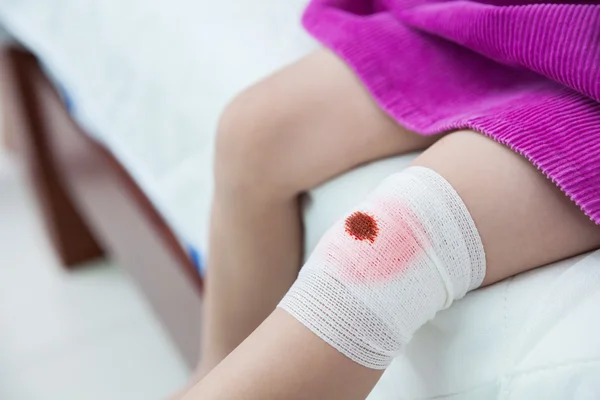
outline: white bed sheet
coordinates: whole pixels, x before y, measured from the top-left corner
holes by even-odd
[[[228,100],[245,86],[316,47],[297,24],[306,0],[272,0],[234,1],[172,0],[166,3],[143,0],[0,0],[0,18],[5,26],[36,53],[70,95],[75,106],[74,115],[89,133],[105,144],[127,168],[184,242],[205,249],[211,182],[212,145],[218,114]],[[369,399],[600,399],[600,323],[597,317],[600,306],[600,253],[561,262],[472,293],[424,327],[386,373]],[[328,225],[359,201],[380,179],[408,165],[411,155],[382,160],[343,175],[311,193],[305,215],[307,252],[311,250]]]
[[[74,116],[94,137],[105,144],[125,166],[174,228],[179,237],[203,249],[206,241],[206,218],[211,187],[212,143],[219,114],[226,102],[244,87],[316,47],[315,43],[304,33],[298,23],[301,12],[307,0],[202,1],[194,0],[149,1],[143,0],[0,0],[0,20],[17,38],[35,51],[50,72],[72,98]]]

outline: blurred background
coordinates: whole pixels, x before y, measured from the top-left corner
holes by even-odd
[[[109,260],[90,263],[80,270],[69,272],[62,268],[44,233],[41,219],[18,161],[3,152],[0,156],[0,398],[8,400],[63,399],[154,399],[165,395],[183,383],[187,375],[186,367],[131,280],[118,266]]]
[[[1,145],[0,150],[0,400],[106,399],[143,400],[163,398],[186,381],[188,368],[134,283],[118,264],[109,259],[89,262],[72,271],[66,270],[52,247],[32,187],[27,181],[25,167],[22,159]],[[5,142],[4,127],[0,132],[0,141]]]
[[[229,100],[244,87],[317,47],[300,26],[300,14],[309,0],[244,2],[239,1],[205,2],[192,0],[99,2],[94,0],[0,0],[0,104],[1,108],[0,141],[0,400],[7,400],[162,399],[184,384],[199,358],[202,282],[211,190],[213,140],[219,115]],[[327,226],[329,219],[318,217],[318,225]]]

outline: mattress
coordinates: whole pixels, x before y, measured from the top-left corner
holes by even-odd
[[[38,55],[68,101],[72,114],[91,136],[104,144],[125,166],[183,242],[201,253],[206,249],[209,204],[211,193],[212,146],[218,115],[227,101],[245,86],[317,47],[298,25],[299,16],[307,0],[202,1],[196,0],[172,0],[168,2],[150,2],[143,0],[98,1],[88,0],[0,0],[0,20],[5,27]],[[600,323],[596,313],[600,306],[600,251],[553,264],[471,293],[421,329],[402,355],[389,368],[368,399],[600,399]],[[415,155],[406,155],[370,163],[333,180],[310,193],[305,206],[306,252],[311,250],[327,227],[355,204],[384,177],[407,166]]]

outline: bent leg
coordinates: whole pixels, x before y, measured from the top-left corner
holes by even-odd
[[[598,247],[600,243],[600,227],[595,225],[549,181],[531,165],[505,147],[472,132],[458,132],[448,136],[425,152],[414,164],[432,169],[445,178],[461,197],[476,225],[486,252],[487,269],[484,283],[489,284],[521,272]],[[260,399],[286,398],[291,399],[328,398],[364,399],[382,372],[359,365],[331,347],[284,311],[279,308],[240,346],[185,398],[190,399],[227,399],[231,398]],[[312,293],[318,297],[324,293]]]
[[[209,370],[246,338],[273,310],[295,279],[301,263],[301,222],[298,198],[301,193],[359,164],[394,154],[425,148],[437,139],[419,136],[400,127],[377,107],[360,82],[343,62],[326,50],[319,50],[243,92],[229,106],[222,117],[217,140],[215,168],[215,191],[213,204],[203,327],[202,370]]]

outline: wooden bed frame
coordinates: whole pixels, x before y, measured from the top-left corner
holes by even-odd
[[[136,282],[164,327],[190,367],[195,365],[199,356],[199,333],[202,281],[190,259],[163,219],[127,172],[106,148],[89,137],[71,118],[57,92],[32,54],[16,45],[3,48],[0,57],[0,84],[7,146],[21,156],[42,211],[49,236],[58,256],[65,267],[71,269],[97,258],[108,257],[126,270]]]

